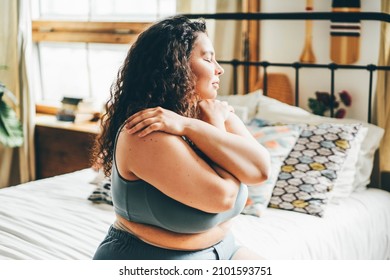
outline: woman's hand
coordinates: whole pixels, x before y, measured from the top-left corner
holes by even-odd
[[[165,132],[170,134],[182,136],[184,131],[185,126],[189,123],[189,118],[184,117],[177,114],[172,111],[158,107],[153,108],[149,108],[138,112],[131,116],[126,122],[125,128],[126,128],[128,133],[133,134],[139,132],[138,136],[142,137],[147,135],[155,131],[160,131]]]
[[[206,99],[202,100],[198,103],[200,114],[199,119],[219,128],[224,128],[225,122],[229,117],[232,112],[234,112],[233,107],[229,105],[226,101],[221,101],[213,99]]]

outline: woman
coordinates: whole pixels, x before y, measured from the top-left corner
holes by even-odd
[[[101,135],[95,152],[103,163],[105,174],[112,177],[112,196],[117,219],[95,253],[94,259],[213,259],[258,258],[246,248],[236,246],[229,230],[229,220],[240,213],[246,203],[247,191],[245,184],[258,184],[267,178],[269,170],[269,157],[267,152],[251,135],[227,103],[216,100],[220,77],[223,73],[221,66],[216,62],[213,46],[207,35],[204,21],[191,21],[181,15],[158,22],[142,33],[132,46],[119,73],[109,101]]]

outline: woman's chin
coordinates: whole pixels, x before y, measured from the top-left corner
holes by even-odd
[[[199,95],[202,100],[211,99],[216,99],[218,94],[217,91],[213,91],[215,92],[211,92],[206,94],[201,94]]]

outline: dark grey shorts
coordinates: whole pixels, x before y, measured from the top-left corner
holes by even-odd
[[[111,226],[105,238],[99,246],[93,258],[95,260],[226,260],[231,259],[234,254],[239,248],[236,244],[232,233],[230,233],[220,242],[208,248],[195,251],[186,251],[165,249],[151,245],[143,241],[129,233],[115,228]]]

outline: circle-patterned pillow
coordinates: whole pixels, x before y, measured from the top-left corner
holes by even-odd
[[[318,125],[305,125],[295,145],[285,160],[283,164],[274,188],[270,202],[269,207],[299,212],[321,217],[323,216],[325,207],[328,201],[328,194],[332,189],[339,172],[342,167],[352,142],[361,126],[360,124],[322,124]]]

